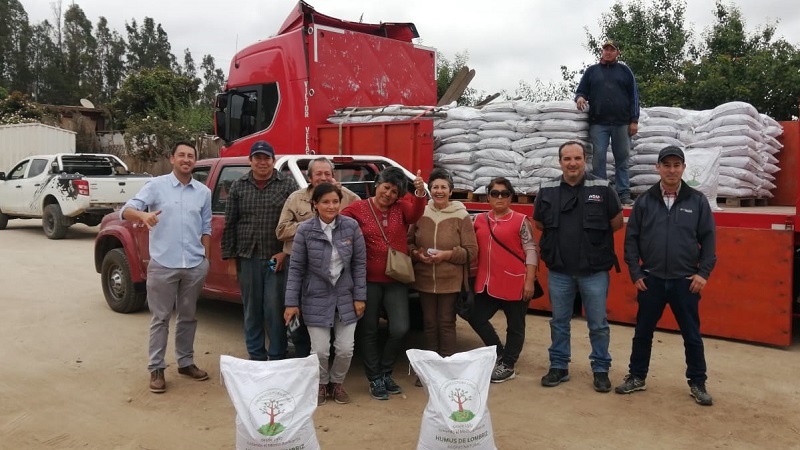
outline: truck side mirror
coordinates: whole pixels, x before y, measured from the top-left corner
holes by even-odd
[[[219,110],[214,112],[215,116],[215,134],[226,142],[229,141],[228,136],[228,130],[225,111]]]
[[[5,172],[0,172],[0,180],[6,180],[6,176]]]
[[[216,108],[220,110],[224,110],[227,107],[228,103],[228,94],[226,93],[220,93],[215,95],[214,106]]]

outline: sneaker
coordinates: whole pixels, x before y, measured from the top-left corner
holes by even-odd
[[[632,393],[636,391],[642,391],[646,390],[646,384],[644,379],[631,374],[629,374],[624,377],[623,383],[615,388],[615,392],[619,394],[628,394]]]
[[[709,406],[713,404],[713,399],[708,393],[706,389],[705,384],[699,384],[695,385],[690,385],[690,394],[695,400],[698,404],[705,406]]]
[[[378,378],[378,379],[370,381],[370,385],[369,390],[372,397],[378,400],[389,400],[389,395],[386,389],[383,378]]]
[[[394,381],[391,374],[387,373],[388,374],[384,374],[383,381],[384,381],[385,389],[388,393],[393,394],[399,394],[403,392],[401,387]]]
[[[318,406],[324,405],[326,403],[328,395],[328,385],[326,384],[319,384],[318,397]]]
[[[626,206],[631,206],[635,203],[634,202],[631,198],[632,197],[621,197],[620,200],[621,205]]]
[[[156,369],[151,372],[150,382],[149,387],[150,391],[154,393],[164,393],[166,390],[166,384],[165,380],[164,369]]]
[[[195,380],[200,381],[207,380],[209,377],[207,372],[199,369],[196,365],[192,364],[191,365],[184,367],[179,368],[178,371],[179,374],[191,377]]]
[[[558,386],[561,382],[565,382],[570,380],[568,369],[550,368],[547,374],[541,378],[541,385],[548,387],[553,387]]]
[[[516,376],[515,370],[513,368],[509,367],[502,363],[495,364],[495,366],[493,371],[491,375],[491,383],[501,383],[510,380],[514,379]]]
[[[344,389],[342,383],[332,383],[333,388],[332,389],[332,396],[334,400],[337,404],[347,404],[351,402],[350,397]]]
[[[595,372],[593,385],[596,392],[606,393],[611,391],[611,383],[608,376],[608,372]]]

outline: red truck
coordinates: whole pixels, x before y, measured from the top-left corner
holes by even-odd
[[[146,278],[149,259],[149,231],[143,224],[120,219],[119,213],[112,213],[104,217],[95,241],[94,256],[95,269],[101,276],[102,289],[108,305],[116,312],[131,313],[142,309],[146,301]],[[228,190],[233,181],[240,178],[250,170],[248,157],[233,157],[200,160],[193,171],[193,177],[208,186],[212,192],[212,236],[209,272],[204,285],[203,296],[233,302],[241,302],[238,283],[227,274],[228,263],[222,260],[220,243],[224,222],[224,213]],[[383,157],[357,156],[332,157],[335,168],[335,176],[345,187],[365,198],[371,195],[376,174],[388,166],[401,167],[395,162]],[[308,165],[317,156],[310,155],[279,156],[274,168],[291,175],[301,188],[309,186],[304,175]],[[404,169],[410,181],[416,176]]]
[[[264,139],[274,144],[278,154],[383,155],[411,170],[422,169],[425,178],[433,165],[433,122],[429,119],[338,125],[326,123],[333,110],[347,107],[398,104],[413,106],[436,104],[435,51],[411,42],[419,34],[411,23],[366,24],[350,22],[322,15],[302,1],[292,11],[276,35],[237,52],[232,62],[225,91],[216,97],[215,125],[217,134],[227,142],[222,156],[244,156],[254,141]],[[793,320],[798,311],[798,281],[796,257],[800,237],[796,231],[800,225],[796,207],[800,200],[797,188],[800,133],[797,122],[785,122],[778,186],[774,208],[733,208],[714,214],[718,227],[718,263],[701,300],[702,331],[709,335],[783,346],[792,344]],[[135,275],[124,277],[131,270],[123,255],[130,261],[138,261],[127,245],[102,243],[99,235],[95,259],[97,270],[103,272],[104,290],[114,310],[136,310],[144,304],[142,263],[134,265]],[[636,293],[624,266],[622,274],[613,273],[608,303],[609,319],[621,323],[635,324]],[[211,277],[206,294],[232,298],[232,288],[213,285]],[[670,313],[658,324],[664,329],[678,329]],[[531,309],[548,311],[547,296],[531,303]],[[515,209],[531,216],[533,209],[531,202],[514,204]],[[488,210],[486,203],[464,202],[471,211]],[[617,233],[617,253],[621,256],[623,231]],[[540,267],[540,277],[546,289],[546,267]],[[103,231],[113,223],[107,218]]]

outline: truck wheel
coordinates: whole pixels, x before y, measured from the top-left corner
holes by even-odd
[[[0,213],[0,230],[2,230],[6,228],[8,223],[9,217],[5,214],[1,212]]]
[[[66,224],[65,218],[58,204],[50,204],[45,207],[42,219],[43,229],[46,236],[50,239],[63,239],[66,235],[68,227]]]
[[[108,304],[113,311],[126,314],[136,312],[140,310],[144,307],[146,300],[146,292],[137,292],[135,287],[131,279],[131,273],[128,259],[123,249],[119,248],[115,248],[108,252],[104,257],[101,270],[101,279],[104,296]]]

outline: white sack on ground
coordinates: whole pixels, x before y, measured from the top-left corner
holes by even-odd
[[[236,450],[270,449],[285,450],[300,448],[308,450],[320,449],[316,435],[312,417],[317,405],[317,396],[319,376],[319,361],[315,353],[308,357],[266,362],[244,360],[225,355],[220,356],[220,369],[223,381],[236,411]]]
[[[428,402],[423,413],[419,439],[417,448],[421,450],[448,449],[464,449],[489,450],[496,449],[491,419],[487,403],[491,374],[496,361],[496,348],[492,347],[484,347],[443,358],[434,352],[409,348],[406,352],[411,365],[423,384],[428,394]]]

